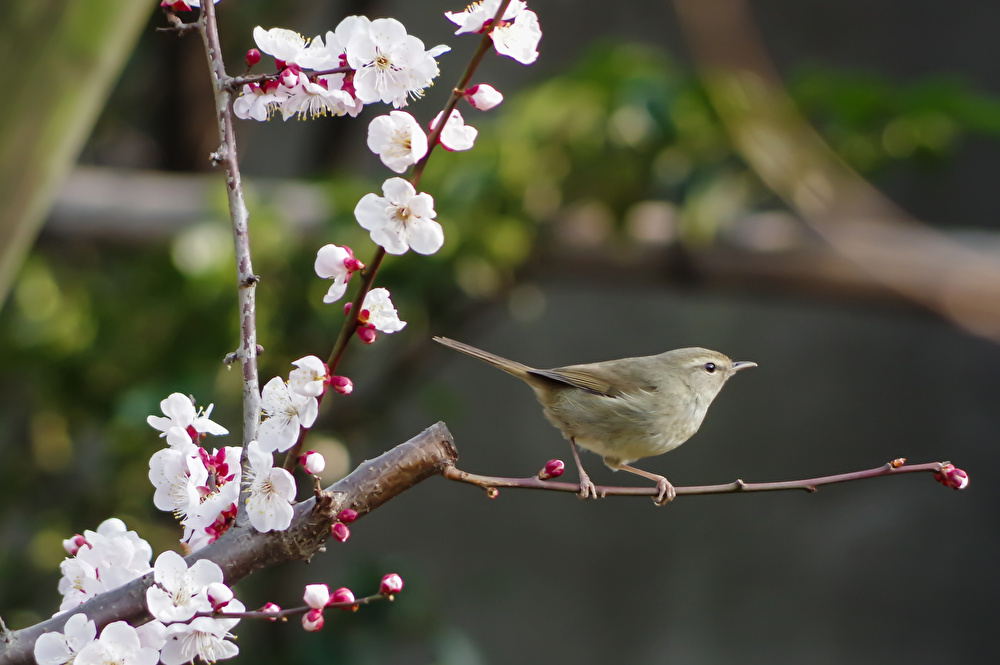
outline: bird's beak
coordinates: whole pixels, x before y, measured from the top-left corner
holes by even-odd
[[[750,361],[737,361],[733,363],[731,370],[733,372],[749,368],[757,367],[757,363]]]

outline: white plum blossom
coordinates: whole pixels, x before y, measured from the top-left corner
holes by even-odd
[[[405,106],[409,97],[419,97],[439,73],[435,57],[449,49],[443,45],[425,52],[422,40],[407,34],[404,25],[391,17],[372,20],[366,30],[357,30],[346,45],[347,64],[355,70],[354,85],[357,97],[366,104],[378,101],[393,104],[397,109]]]
[[[155,619],[135,628],[142,647],[148,647],[154,649],[158,652],[163,648],[165,641],[166,626],[161,622]]]
[[[334,303],[342,297],[346,291],[348,281],[353,273],[364,268],[363,264],[355,258],[352,249],[346,246],[342,247],[334,244],[326,244],[318,250],[314,266],[314,270],[319,277],[334,280],[324,297],[323,302],[327,304]]]
[[[479,2],[474,2],[460,12],[445,12],[445,17],[460,27],[454,34],[458,35],[462,34],[483,32],[486,26],[495,16],[501,4],[501,0],[483,0]],[[521,0],[512,0],[500,20],[511,21],[518,13],[525,9],[526,3]]]
[[[298,72],[295,85],[289,88],[287,96],[281,103],[280,108],[284,121],[297,115],[301,118],[312,118],[330,115],[335,116],[349,115],[353,117],[358,115],[363,108],[363,104],[348,92],[342,89],[344,74],[319,75],[315,80],[311,79],[302,72]]]
[[[383,163],[390,169],[397,173],[401,173],[424,157],[428,149],[427,137],[420,125],[413,116],[404,111],[392,111],[387,115],[379,116],[373,119],[368,128],[367,145],[372,152],[378,155]]]
[[[488,111],[500,104],[503,100],[503,95],[491,85],[483,83],[471,86],[465,90],[465,97],[474,108],[481,111]]]
[[[318,403],[316,398],[293,392],[281,377],[274,377],[263,387],[261,407],[266,420],[261,422],[258,433],[261,448],[266,451],[285,451],[293,446],[299,435],[300,427],[310,428],[318,415]]]
[[[196,447],[192,445],[189,450],[183,451],[172,447],[155,452],[150,460],[148,476],[155,489],[153,501],[157,509],[170,512],[182,516],[201,502],[201,494],[198,489],[207,485],[208,473],[198,454]]]
[[[166,641],[160,653],[160,662],[164,665],[181,665],[199,659],[203,662],[210,663],[231,658],[239,654],[239,648],[229,638],[233,637],[229,630],[239,622],[239,618],[198,617],[188,623],[174,623],[167,627],[165,635]],[[236,613],[245,612],[245,606],[238,600],[234,599],[219,609],[223,612]]]
[[[96,624],[84,614],[80,613],[69,617],[64,626],[62,633],[56,632],[46,632],[39,636],[35,643],[33,652],[37,665],[62,665],[68,663],[73,663],[77,653],[85,646],[96,639]]]
[[[165,623],[189,621],[198,612],[211,612],[213,608],[207,594],[207,588],[210,584],[223,582],[223,572],[219,565],[207,559],[200,559],[189,567],[186,562],[178,553],[168,550],[158,556],[153,567],[155,584],[147,589],[146,594],[147,608],[153,617]]]
[[[283,86],[277,81],[265,81],[259,84],[255,83],[243,85],[242,94],[233,101],[233,112],[239,118],[247,120],[255,120],[261,122],[268,120],[273,110],[284,102],[289,96],[289,89]]]
[[[498,54],[510,57],[524,65],[534,64],[538,57],[537,47],[542,35],[536,14],[529,10],[524,10],[518,14],[513,22],[495,28],[491,34],[495,49]]]
[[[98,594],[116,588],[149,572],[152,553],[150,545],[133,531],[128,531],[126,525],[120,519],[112,518],[101,523],[96,531],[83,531],[85,543],[81,545],[74,557],[65,559],[60,566],[62,575],[57,588],[63,595],[60,611],[71,609]]]
[[[161,437],[165,437],[169,446],[183,448],[198,440],[207,434],[218,435],[225,435],[229,433],[227,429],[209,419],[214,405],[210,404],[207,408],[197,411],[190,398],[180,393],[174,393],[160,402],[160,408],[166,417],[151,415],[147,417],[147,423],[155,429],[161,431]]]
[[[260,532],[283,531],[290,526],[293,515],[292,503],[295,496],[295,480],[286,469],[273,467],[273,457],[271,453],[263,451],[257,441],[251,441],[247,446],[249,466],[246,472],[246,481],[248,488],[248,494],[246,502],[247,512],[251,525]]]
[[[159,654],[155,649],[142,646],[135,628],[124,621],[116,621],[105,626],[98,638],[84,646],[74,659],[74,665],[155,665],[159,660]]]
[[[474,127],[466,125],[460,112],[454,108],[449,116],[439,136],[440,143],[449,151],[464,151],[472,148],[478,133]],[[432,130],[436,128],[441,121],[441,115],[440,111],[430,124]]]
[[[325,392],[330,374],[328,366],[316,356],[309,355],[292,362],[296,369],[290,372],[288,381],[289,389],[293,392],[306,396],[317,397]]]
[[[185,530],[181,541],[193,552],[198,550],[212,543],[228,529],[235,516],[239,491],[240,478],[238,472],[232,480],[218,486],[215,491],[203,497],[200,504],[191,508],[181,523]],[[239,472],[239,459],[242,447],[227,447],[226,450],[235,452],[235,461],[234,468]]]
[[[490,34],[498,54],[510,57],[525,65],[534,63],[538,56],[537,47],[542,35],[536,14],[527,8],[526,3],[521,0],[512,0],[505,11],[499,23]],[[500,7],[500,0],[483,0],[482,2],[470,4],[463,12],[445,12],[445,16],[459,27],[455,34],[475,33],[483,32]]]
[[[281,28],[273,28],[266,30],[260,26],[256,26],[253,31],[254,40],[261,52],[265,53],[288,65],[298,65],[301,57],[306,54],[309,41],[300,34],[292,30]]]
[[[399,319],[397,311],[393,305],[388,289],[381,287],[373,289],[367,293],[362,305],[362,314],[363,322],[384,333],[393,333],[403,329],[407,323]]]
[[[401,178],[390,178],[383,183],[383,197],[373,193],[364,195],[355,208],[355,216],[360,225],[370,232],[372,240],[384,248],[386,252],[397,255],[405,253],[410,248],[421,254],[433,254],[440,249],[444,241],[443,228],[435,221],[434,200],[429,194],[417,192],[409,182]]]

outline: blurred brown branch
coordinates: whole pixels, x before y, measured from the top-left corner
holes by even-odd
[[[729,131],[735,145],[762,180],[837,251],[875,279],[904,296],[939,313],[972,332],[1000,341],[1000,259],[960,244],[908,216],[839,159],[799,113],[783,89],[755,29],[746,3],[741,0],[674,0],[712,102]]]

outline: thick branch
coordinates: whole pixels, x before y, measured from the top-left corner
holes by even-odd
[[[458,458],[452,437],[444,423],[437,423],[418,435],[374,459],[363,462],[349,475],[325,489],[318,502],[315,498],[297,504],[292,524],[288,531],[261,533],[248,526],[235,526],[216,542],[187,558],[189,564],[200,559],[208,559],[222,566],[227,584],[233,584],[259,569],[294,560],[306,560],[324,550],[333,519],[343,508],[353,508],[362,517],[409,488],[453,465]],[[24,629],[11,632],[0,638],[0,665],[30,665],[34,663],[33,649],[36,638],[45,632],[61,631],[67,619],[73,614],[84,613],[96,622],[98,629],[120,619],[138,626],[149,619],[146,609],[145,592],[152,583],[152,572],[144,576],[124,586],[96,597],[72,611]]]

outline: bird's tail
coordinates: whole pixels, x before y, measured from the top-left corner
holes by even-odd
[[[438,343],[488,363],[506,372],[523,380],[528,380],[529,374],[533,368],[518,362],[510,360],[461,342],[444,337],[437,336],[432,339]]]

